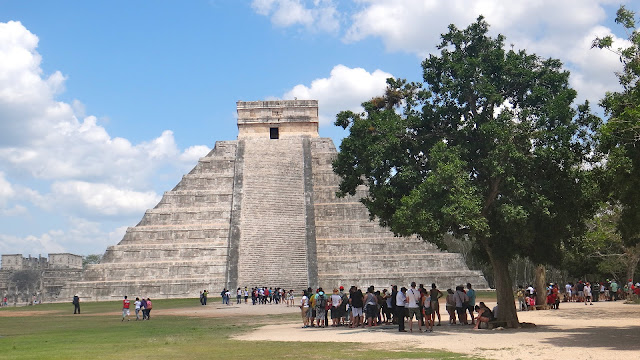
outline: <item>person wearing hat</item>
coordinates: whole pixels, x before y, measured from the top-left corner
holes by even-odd
[[[347,325],[348,318],[347,313],[347,307],[349,303],[349,299],[347,294],[344,291],[344,287],[340,285],[339,290],[339,294],[341,297],[341,301],[339,309],[340,318],[339,321],[339,325],[343,326]]]
[[[77,314],[80,314],[80,312],[79,297],[76,293],[73,298],[72,303],[74,306],[74,313],[75,315],[77,310]]]

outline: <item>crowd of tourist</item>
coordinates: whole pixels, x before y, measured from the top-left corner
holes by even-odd
[[[134,302],[134,306],[136,321],[140,320],[142,321],[146,320],[150,320],[150,314],[153,307],[152,302],[150,298],[139,298],[137,296]],[[122,321],[129,320],[131,303],[127,296],[124,296],[123,302],[122,313]]]
[[[560,288],[558,284],[552,283],[548,284],[546,290],[547,295],[545,304],[540,304],[536,303],[537,293],[536,289],[531,285],[527,287],[519,286],[516,295],[519,305],[519,309],[523,311],[534,310],[541,306],[547,306],[553,309],[558,309],[561,302],[584,302],[585,305],[593,305],[593,302],[625,300],[632,295],[640,296],[640,282],[634,284],[630,278],[624,285],[620,286],[616,280],[608,280],[601,282],[579,281],[567,283],[564,288]]]
[[[257,287],[249,289],[248,287],[240,288],[240,287],[236,289],[236,304],[248,304],[250,297],[252,305],[269,304],[282,304],[288,306],[295,306],[294,304],[295,298],[293,290],[287,290],[282,288],[264,287]],[[221,292],[222,304],[226,305],[230,305],[230,301],[232,295],[230,290],[225,288]],[[206,301],[203,305],[206,305]]]
[[[311,287],[302,292],[299,306],[301,310],[303,328],[314,327],[331,327],[346,326],[351,328],[376,326],[386,324],[397,324],[399,332],[407,332],[404,321],[408,320],[408,332],[414,332],[414,320],[418,332],[432,332],[435,326],[441,326],[440,303],[444,301],[446,310],[449,314],[449,324],[475,325],[476,329],[482,323],[486,324],[495,319],[496,308],[490,309],[482,302],[476,305],[476,294],[471,284],[467,284],[466,289],[462,286],[457,286],[455,292],[450,288],[444,293],[433,283],[428,290],[422,283],[418,286],[413,281],[409,288],[392,285],[390,289],[376,290],[372,285],[364,291],[353,285],[346,293],[343,287],[335,288],[330,292],[325,292],[323,288],[319,288],[314,291]]]
[[[397,324],[399,332],[406,332],[405,323],[408,319],[409,332],[413,332],[415,319],[418,332],[432,332],[435,326],[441,326],[440,307],[443,300],[450,324],[473,325],[479,330],[480,326],[488,327],[490,322],[495,321],[498,315],[498,305],[491,309],[483,302],[476,303],[476,293],[471,284],[461,285],[443,292],[433,283],[428,290],[422,283],[418,286],[413,281],[409,288],[392,285],[390,289],[376,290],[372,285],[364,291],[354,285],[346,293],[342,285],[327,293],[320,287],[314,291],[310,287],[302,292],[300,302],[296,304],[294,290],[286,290],[282,288],[262,287],[236,289],[236,304],[249,304],[249,298],[252,305],[279,304],[289,306],[300,306],[304,328],[312,327],[345,326],[353,328],[386,324]],[[546,304],[536,304],[537,290],[531,285],[525,287],[519,286],[516,295],[520,311],[534,310],[541,306],[558,309],[561,302],[582,302],[593,305],[593,302],[623,300],[630,296],[640,296],[640,282],[634,284],[631,279],[621,287],[614,279],[603,282],[578,281],[574,283],[567,283],[562,290],[556,283],[549,283],[546,289]],[[151,298],[135,298],[134,305],[136,320],[149,320],[152,307]],[[124,295],[122,314],[122,321],[129,321],[131,301]],[[230,305],[231,291],[225,288],[220,293],[223,304]],[[200,305],[206,305],[209,293],[206,289],[200,292]],[[76,294],[72,302],[74,306],[74,314],[80,313],[79,298]],[[0,305],[8,306],[6,296]]]

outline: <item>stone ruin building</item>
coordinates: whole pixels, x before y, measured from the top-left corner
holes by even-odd
[[[1,256],[0,279],[0,297],[7,297],[10,304],[24,304],[31,303],[34,299],[39,302],[52,300],[71,279],[77,279],[81,277],[83,265],[82,256],[66,253],[50,253],[48,258],[40,256],[36,257],[24,257],[20,254],[5,254]]]
[[[342,285],[348,286],[387,288],[392,284],[407,285],[412,281],[425,284],[438,283],[441,288],[471,282],[478,288],[489,287],[481,272],[469,270],[461,254],[445,252],[415,237],[396,238],[390,231],[369,220],[368,210],[358,201],[368,191],[363,185],[355,197],[337,198],[339,179],[333,172],[331,163],[337,153],[331,138],[318,137],[318,104],[316,100],[237,102],[238,140],[216,142],[215,146],[172,190],[167,192],[153,209],[148,210],[136,226],[128,228],[119,244],[108,247],[100,264],[88,265],[81,278],[69,282],[55,297],[66,301],[76,293],[86,300],[118,300],[124,295],[157,298],[197,297],[201,290],[207,289],[214,294],[225,288],[265,286],[299,290],[319,286],[328,289]]]

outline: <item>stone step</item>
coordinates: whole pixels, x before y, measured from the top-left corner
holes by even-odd
[[[244,158],[241,231],[238,266],[238,284],[252,282],[258,284],[276,284],[288,287],[307,283],[306,261],[306,212],[304,192],[303,165],[303,139],[279,139],[278,141],[260,140],[245,140],[245,156]],[[282,271],[284,265],[288,271]]]
[[[172,212],[171,210],[159,208],[161,209],[155,209],[147,210],[139,224],[140,225],[152,225],[169,224],[173,225],[197,223],[204,221],[229,221],[231,209],[222,210],[212,209],[208,210],[208,209],[199,210],[196,208],[174,208]]]
[[[87,268],[85,273],[84,280],[91,281],[95,281],[103,279],[119,279],[134,278],[138,277],[144,279],[167,278],[189,276],[208,276],[216,274],[221,275],[225,273],[226,263],[223,261],[218,262],[201,260],[188,261],[147,261],[140,263],[131,263],[116,262],[96,264],[103,266]]]
[[[194,175],[195,174],[207,174],[216,175],[233,176],[235,165],[235,159],[226,159],[206,158],[202,158],[197,165],[188,174]]]
[[[137,297],[149,297],[153,300],[160,298],[194,298],[194,304],[197,303],[200,291],[207,289],[213,294],[218,294],[220,289],[224,288],[225,280],[225,276],[211,276],[205,277],[200,276],[196,277],[173,277],[154,279],[134,278],[130,278],[106,281],[84,281],[71,283],[68,287],[63,288],[59,295],[60,301],[67,301],[75,294],[79,295],[82,302],[95,301],[107,301],[122,300],[124,295],[128,295],[129,299],[133,300]]]
[[[418,251],[432,253],[442,253],[435,245],[420,240],[416,238],[397,238],[386,234],[386,236],[374,237],[330,238],[317,238],[316,243],[319,252],[331,254],[336,253],[338,254],[358,252],[371,252],[371,249],[376,249],[376,253],[381,254],[386,254],[399,251],[404,253]]]
[[[164,261],[178,261],[187,258],[192,260],[211,261],[219,261],[226,262],[226,258],[228,254],[228,248],[227,243],[219,240],[219,245],[204,244],[197,246],[186,244],[181,245],[173,244],[169,245],[165,244],[147,244],[125,245],[109,247],[105,253],[102,261],[112,263],[153,262],[157,259],[161,259]]]
[[[189,194],[174,192],[168,192],[164,194],[160,202],[157,204],[155,208],[169,208],[194,207],[215,208],[231,208],[232,194],[202,194],[204,193],[199,194],[194,191],[190,191],[193,193]]]
[[[184,249],[198,249],[202,248],[205,249],[210,248],[227,247],[226,241],[212,240],[207,241],[189,242],[177,242],[168,244],[166,243],[151,243],[147,242],[143,243],[136,243],[119,245],[111,246],[107,247],[107,250],[116,249],[125,251],[126,250],[153,249],[181,250]]]
[[[183,243],[191,241],[200,242],[205,240],[210,241],[228,241],[229,222],[225,224],[220,224],[205,226],[200,226],[196,224],[188,224],[180,226],[171,226],[161,227],[157,226],[129,228],[122,240],[118,245],[133,244],[142,242],[149,243]]]
[[[395,271],[400,271],[413,268],[418,269],[440,270],[453,269],[466,269],[466,265],[463,259],[434,259],[427,261],[423,259],[408,258],[404,259],[371,258],[361,257],[355,260],[353,256],[350,262],[348,257],[337,260],[326,260],[318,265],[318,269],[327,270],[336,269],[343,273],[364,273],[384,271],[384,269],[392,269]]]
[[[182,180],[179,182],[173,190],[191,190],[222,189],[226,189],[223,191],[231,191],[233,184],[233,176],[216,176],[209,174],[194,174],[190,175],[188,174],[183,176]]]
[[[333,221],[340,222],[347,222],[355,216],[362,218],[368,218],[369,214],[366,208],[359,202],[353,202],[353,199],[344,199],[352,201],[346,201],[339,203],[323,203],[315,204],[315,213],[316,217],[322,219],[323,222],[329,222]]]
[[[316,235],[321,238],[333,238],[340,236],[346,238],[355,237],[353,238],[366,237],[383,237],[392,239],[394,238],[393,234],[388,231],[386,231],[375,224],[346,224],[340,225],[340,222],[334,221],[330,222],[316,222]]]

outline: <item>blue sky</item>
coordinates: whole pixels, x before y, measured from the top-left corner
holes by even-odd
[[[581,97],[597,103],[606,90],[616,90],[615,70],[619,69],[618,57],[609,52],[589,49],[592,38],[599,35],[625,36],[613,22],[619,2],[597,0],[513,2],[483,0],[419,1],[368,0],[346,1],[319,0],[191,1],[0,1],[0,253],[46,254],[50,252],[103,253],[106,247],[119,242],[127,226],[134,226],[144,214],[219,140],[236,139],[235,101],[282,98],[319,99],[321,121],[320,134],[339,143],[345,133],[331,124],[338,110],[359,110],[359,104],[384,91],[384,78],[391,76],[420,80],[420,61],[432,51],[450,22],[464,28],[480,14],[485,15],[493,32],[507,35],[507,43],[543,56],[560,58],[572,73],[571,82]],[[627,2],[629,9],[640,11],[638,2]]]

